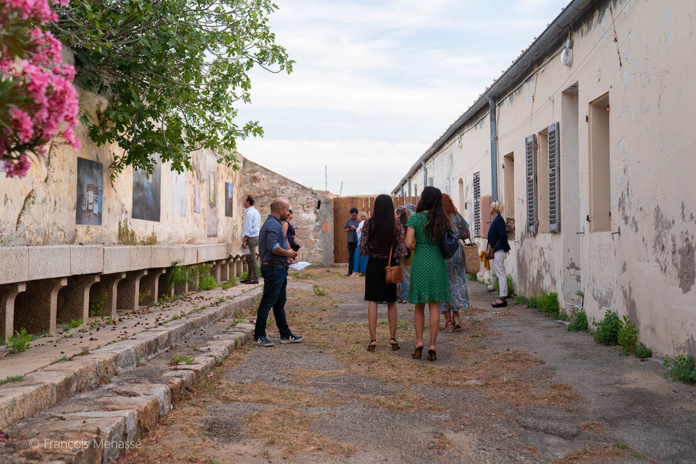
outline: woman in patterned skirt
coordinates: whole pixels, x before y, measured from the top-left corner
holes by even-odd
[[[446,261],[447,270],[449,275],[450,290],[452,299],[449,301],[441,301],[439,309],[441,314],[445,317],[446,322],[442,332],[451,332],[461,328],[461,322],[459,314],[460,310],[469,308],[469,302],[467,288],[465,261],[463,251],[460,245],[454,256]],[[467,223],[464,219],[458,212],[449,195],[443,193],[443,208],[452,223],[452,230],[459,239],[464,240],[469,238],[469,227]]]
[[[439,311],[439,301],[450,301],[451,297],[449,281],[446,264],[441,252],[440,246],[445,233],[451,226],[450,221],[442,207],[442,195],[439,189],[430,186],[424,188],[417,206],[415,214],[411,215],[407,223],[406,246],[414,251],[409,284],[408,302],[415,305],[415,313],[416,347],[411,357],[420,359],[424,348],[423,335],[425,318],[424,313],[425,305],[428,304],[430,324],[430,343],[427,357],[431,361],[436,361],[436,341],[440,322]]]

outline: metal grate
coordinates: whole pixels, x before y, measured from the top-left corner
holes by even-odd
[[[559,123],[554,123],[548,127],[548,154],[549,210],[549,231],[557,233],[560,232],[560,204],[559,200],[560,186],[559,155],[559,150],[560,146],[559,139]]]
[[[481,221],[480,200],[481,196],[480,183],[480,173],[476,172],[473,177],[474,203],[474,226],[475,236],[477,237],[481,236]]]
[[[536,160],[537,148],[536,135],[531,135],[525,139],[526,145],[526,189],[527,211],[527,231],[532,234],[537,234],[537,191],[536,174],[537,176]]]

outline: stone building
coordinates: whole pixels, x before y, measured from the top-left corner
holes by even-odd
[[[433,185],[452,195],[458,208],[475,229],[484,247],[490,200],[501,200],[506,207],[504,216],[515,221],[511,258],[506,261],[507,272],[513,277],[518,294],[530,296],[557,291],[561,306],[571,313],[583,305],[591,319],[600,319],[608,308],[628,317],[639,328],[639,340],[662,355],[696,354],[696,196],[691,177],[696,170],[693,109],[696,105],[696,3],[678,0],[573,0],[534,42],[422,156],[393,190],[394,194],[417,194],[426,185]]]
[[[243,167],[244,191],[242,198],[247,194],[253,194],[257,200],[256,206],[264,220],[270,212],[270,204],[274,198],[281,197],[288,199],[294,214],[292,223],[296,230],[296,242],[301,245],[298,256],[298,260],[307,261],[316,264],[329,265],[333,264],[334,247],[333,234],[327,224],[333,225],[333,201],[330,196],[306,187],[249,160],[245,160]]]

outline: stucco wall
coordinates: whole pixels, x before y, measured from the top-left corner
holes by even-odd
[[[25,179],[8,179],[0,172],[0,186],[2,206],[0,213],[0,246],[83,244],[118,244],[119,222],[126,224],[142,239],[155,234],[158,243],[199,243],[240,242],[243,211],[239,190],[242,182],[241,171],[236,171],[223,165],[218,165],[211,154],[203,150],[192,154],[194,170],[185,173],[185,198],[178,192],[183,203],[185,217],[174,217],[173,212],[174,197],[173,174],[168,163],[161,165],[160,203],[160,216],[158,221],[133,219],[133,169],[127,168],[112,180],[110,168],[113,151],[120,152],[117,146],[98,146],[87,137],[86,129],[81,126],[77,132],[82,141],[82,147],[78,152],[57,144],[51,149],[49,157],[34,165]],[[101,225],[78,225],[76,220],[78,171],[78,158],[101,163],[103,198],[101,204]],[[225,182],[234,184],[233,217],[225,217]],[[81,105],[92,111],[103,102],[89,93],[80,92]],[[211,179],[208,173],[212,168],[217,189],[214,195],[216,206],[214,215],[209,215],[211,208],[209,193]],[[194,190],[197,186],[200,191],[201,205],[199,214],[193,211]],[[208,223],[216,220],[218,225],[213,227],[214,235],[208,233]]]
[[[499,199],[506,199],[504,155],[514,155],[514,202],[516,229],[512,257],[506,262],[521,294],[536,295],[543,291],[557,291],[563,307],[573,311],[582,302],[576,291],[584,291],[584,307],[592,319],[600,319],[607,308],[629,317],[639,330],[639,339],[659,354],[696,353],[696,194],[691,177],[696,170],[694,121],[696,58],[696,3],[681,1],[615,0],[598,4],[572,32],[574,61],[570,67],[561,64],[558,51],[525,77],[515,90],[499,99],[497,111]],[[560,123],[561,232],[529,234],[526,229],[525,137],[538,134],[555,122]],[[481,171],[482,196],[491,192],[488,115],[480,130],[463,132],[460,150],[454,135],[427,164],[435,186],[450,192],[460,208],[455,182],[462,177],[468,202],[472,199],[470,184],[473,172]],[[610,227],[604,231],[592,231],[592,213],[590,104],[608,92],[609,98],[609,145]],[[422,184],[422,173],[415,174],[411,181]]]
[[[333,232],[330,227],[333,223],[333,201],[330,197],[301,185],[254,162],[245,159],[243,171],[244,187],[242,198],[249,193],[256,198],[255,207],[260,211],[263,222],[270,212],[270,204],[273,199],[280,197],[285,198],[289,201],[294,214],[292,223],[296,231],[296,241],[302,247],[299,251],[298,260],[305,261],[315,264],[329,265],[333,264],[334,245],[333,238]]]

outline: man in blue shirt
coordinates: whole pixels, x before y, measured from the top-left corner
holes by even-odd
[[[271,212],[261,228],[259,238],[259,250],[262,263],[261,272],[264,282],[263,295],[257,313],[254,335],[254,345],[270,347],[275,344],[266,337],[266,326],[269,312],[272,307],[274,316],[280,335],[280,343],[298,343],[303,341],[303,337],[293,334],[287,324],[285,310],[287,278],[287,265],[293,263],[298,253],[289,249],[287,239],[282,226],[282,221],[286,220],[289,214],[290,205],[288,201],[278,197],[271,204]]]
[[[353,274],[354,266],[354,257],[358,242],[357,232],[356,232],[359,225],[358,214],[358,209],[354,207],[350,209],[351,217],[347,221],[344,230],[348,233],[347,242],[349,257],[349,267],[346,276],[350,276]]]
[[[242,283],[251,284],[258,284],[258,265],[256,259],[259,233],[261,225],[261,219],[260,214],[254,207],[255,200],[253,196],[247,195],[244,200],[243,204],[246,209],[245,214],[243,228],[243,235],[242,248],[248,248],[250,253],[246,255],[248,270],[247,279],[242,281]]]

